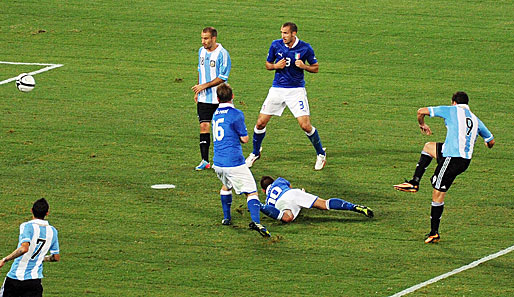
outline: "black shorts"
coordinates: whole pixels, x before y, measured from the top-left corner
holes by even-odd
[[[213,104],[197,102],[197,110],[198,118],[200,123],[205,122],[209,122],[212,120],[214,112],[215,112],[219,105],[220,104]]]
[[[457,176],[462,173],[467,169],[469,165],[471,160],[459,157],[442,157],[442,143],[437,143],[436,146],[437,162],[438,164],[432,177],[431,181],[433,188],[439,191],[444,192],[448,191],[451,185]]]
[[[7,276],[2,287],[0,290],[0,296],[5,297],[17,296],[28,297],[38,297],[43,296],[43,289],[41,279],[37,279],[25,280],[23,281],[12,279]],[[1,294],[3,290],[3,296]]]

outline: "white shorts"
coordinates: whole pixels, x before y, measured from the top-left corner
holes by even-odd
[[[309,116],[310,112],[309,107],[306,90],[305,88],[282,88],[270,87],[268,95],[261,108],[260,113],[264,114],[269,115],[281,116],[286,106],[289,108],[293,115],[297,118],[301,116]]]
[[[213,168],[221,182],[229,189],[235,189],[236,194],[240,194],[244,193],[249,194],[257,192],[257,188],[256,183],[250,169],[244,164],[236,167],[221,167],[213,166]]]
[[[275,205],[276,208],[283,211],[287,209],[291,210],[294,216],[293,221],[297,217],[302,207],[303,208],[311,208],[314,203],[318,198],[318,197],[309,193],[303,191],[299,189],[291,189],[282,195],[278,200]]]

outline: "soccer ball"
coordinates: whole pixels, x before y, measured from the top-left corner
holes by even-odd
[[[25,92],[29,92],[34,89],[35,85],[35,79],[30,75],[26,73],[22,73],[17,77],[16,82],[16,87],[17,87],[19,91]]]

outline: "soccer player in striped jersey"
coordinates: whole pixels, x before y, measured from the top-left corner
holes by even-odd
[[[275,180],[269,176],[263,176],[260,181],[261,187],[266,195],[266,203],[261,206],[261,212],[274,219],[287,223],[293,221],[298,215],[302,208],[315,208],[323,210],[340,210],[353,211],[364,215],[371,218],[375,215],[369,207],[354,204],[339,198],[333,198],[326,200],[312,194],[306,192],[302,189],[292,188],[290,182],[284,178],[280,177]]]
[[[211,142],[210,131],[210,123],[214,112],[218,106],[218,102],[216,90],[217,86],[222,83],[227,81],[231,68],[231,62],[229,53],[221,44],[216,42],[217,38],[217,30],[212,27],[205,27],[201,34],[202,46],[199,50],[198,71],[199,75],[198,82],[192,89],[195,94],[194,99],[197,104],[197,112],[200,125],[200,151],[202,160],[195,170],[202,170],[210,168],[209,158],[210,140]]]
[[[261,203],[258,196],[256,183],[250,169],[246,166],[241,143],[247,143],[249,140],[243,112],[235,108],[233,104],[233,94],[232,89],[228,84],[224,83],[218,86],[217,93],[220,104],[214,115],[212,120],[214,149],[213,168],[223,185],[220,192],[223,215],[222,225],[231,225],[231,219],[232,189],[238,194],[244,194],[247,198],[247,204],[252,221],[249,225],[251,229],[258,231],[262,236],[267,237],[271,236],[269,232],[260,222],[260,207]]]
[[[41,280],[43,277],[43,262],[55,262],[60,260],[57,230],[44,219],[48,214],[49,206],[47,202],[43,197],[34,203],[31,211],[33,215],[33,220],[20,224],[20,231],[18,248],[7,256],[0,260],[0,269],[8,261],[14,260],[11,267],[0,290],[0,297],[19,296],[42,296],[43,290]],[[46,254],[50,251],[50,255]]]
[[[322,145],[317,129],[311,125],[310,116],[310,111],[305,87],[304,72],[318,73],[319,65],[311,45],[301,40],[296,36],[297,32],[297,25],[289,22],[282,25],[281,30],[282,39],[274,40],[271,45],[268,54],[266,62],[266,70],[275,71],[274,81],[262,106],[254,129],[253,140],[253,150],[246,160],[247,167],[252,167],[254,162],[260,158],[261,150],[261,145],[266,133],[266,127],[272,116],[280,116],[287,105],[316,150],[317,157],[314,169],[319,171],[326,165],[326,152]]]
[[[467,169],[471,160],[475,143],[479,135],[483,138],[487,147],[492,148],[495,143],[494,137],[481,120],[471,112],[468,105],[469,99],[465,92],[456,92],[452,97],[451,106],[424,107],[418,110],[417,117],[421,132],[428,135],[433,134],[430,128],[424,121],[425,116],[444,118],[447,131],[445,143],[427,142],[424,146],[412,179],[401,184],[393,185],[396,190],[408,192],[417,192],[419,188],[419,183],[423,175],[433,158],[436,158],[438,164],[431,179],[433,190],[431,208],[431,231],[426,236],[425,243],[434,243],[440,241],[439,229],[440,221],[444,208],[444,198],[455,178]]]

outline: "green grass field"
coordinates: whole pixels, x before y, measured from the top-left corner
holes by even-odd
[[[46,197],[51,205],[49,221],[59,229],[62,262],[45,264],[44,296],[388,296],[513,245],[514,113],[514,1],[316,1],[295,1],[276,3],[269,1],[90,1],[0,1],[0,61],[65,64],[60,68],[35,75],[37,86],[30,94],[17,91],[13,82],[0,86],[0,258],[16,249],[19,224],[30,219],[30,207],[37,198]],[[306,74],[312,120],[329,152],[326,169],[314,172],[314,150],[289,111],[271,121],[263,145],[265,154],[251,170],[258,181],[262,175],[282,176],[322,198],[338,197],[374,208],[376,216],[373,220],[348,212],[306,210],[291,224],[262,219],[274,237],[267,241],[246,227],[250,221],[243,196],[234,196],[232,227],[221,226],[220,183],[213,171],[193,172],[200,159],[198,147],[198,125],[191,87],[197,80],[196,67],[201,28],[211,25],[219,30],[218,40],[231,53],[232,69],[229,80],[236,94],[235,105],[245,112],[247,129],[251,131],[274,75],[263,67],[271,40],[280,38],[280,25],[288,20],[298,23],[298,37],[312,44],[320,64],[319,74]],[[416,111],[419,107],[449,104],[452,94],[460,89],[469,93],[471,110],[481,118],[496,137],[497,145],[490,151],[478,140],[470,169],[457,179],[447,197],[441,228],[442,241],[436,245],[424,245],[422,236],[428,231],[431,194],[429,179],[436,165],[431,164],[417,194],[395,192],[391,186],[411,176],[425,141],[444,141],[446,130],[442,119],[427,119],[435,135],[422,136],[416,124]],[[407,296],[514,296],[514,257],[511,253],[413,292]],[[43,67],[0,64],[0,81]],[[152,190],[149,185],[168,182],[178,186],[172,190]],[[0,270],[2,281],[10,266],[10,262]],[[251,152],[251,143],[244,146],[245,155]]]

